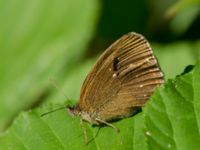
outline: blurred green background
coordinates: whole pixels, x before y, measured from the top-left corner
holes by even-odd
[[[127,0],[123,1],[115,0],[37,0],[0,0],[0,133],[8,128],[16,116],[22,111],[27,110],[49,103],[63,103],[67,100],[59,91],[55,89],[49,81],[51,79],[55,79],[60,87],[68,97],[76,102],[79,100],[80,89],[83,81],[97,58],[108,46],[122,35],[132,31],[143,34],[150,42],[158,58],[166,78],[172,78],[181,73],[186,66],[190,64],[194,64],[200,56],[200,0],[162,0],[158,1],[154,0],[149,1],[145,0]]]

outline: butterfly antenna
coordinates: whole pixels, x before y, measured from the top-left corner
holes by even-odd
[[[46,112],[42,114],[41,113],[41,117],[42,117],[50,113],[60,110],[68,108],[68,106],[62,106],[64,107],[60,107],[51,111]]]
[[[55,79],[50,78],[49,81],[61,94],[62,92],[62,96],[63,94],[64,96],[67,100],[68,102],[69,99],[65,94],[63,90],[60,88],[59,88],[57,83]],[[41,113],[41,117],[42,117],[50,113],[60,110],[68,108],[69,106],[68,105],[66,106],[60,107],[50,111],[46,112],[42,114]]]
[[[64,96],[68,101],[69,99],[62,89],[61,88],[60,89],[56,80],[52,78],[50,78],[49,81],[63,96],[64,94]]]

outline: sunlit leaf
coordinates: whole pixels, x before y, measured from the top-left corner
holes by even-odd
[[[143,109],[143,112],[127,119],[124,119],[114,123],[113,124],[119,128],[121,132],[116,134],[115,130],[107,126],[100,128],[98,126],[94,127],[85,122],[81,125],[80,122],[79,117],[72,117],[64,110],[57,111],[48,115],[41,117],[42,113],[52,110],[61,106],[62,105],[49,105],[38,108],[28,112],[24,112],[19,115],[12,125],[0,138],[0,144],[3,149],[35,149],[39,150],[46,149],[101,149],[119,149],[135,150],[140,149],[144,150],[153,149],[160,149],[187,150],[191,148],[191,144],[193,150],[198,150],[200,146],[199,117],[200,119],[199,94],[199,83],[196,82],[200,80],[200,63],[197,63],[193,70],[181,76],[179,76],[172,80],[168,80],[163,86],[158,89]],[[86,139],[92,141],[86,146]]]
[[[88,0],[84,1],[78,0],[59,0],[55,1],[51,0],[32,0],[28,1],[24,0],[13,0],[9,1],[5,0],[0,0],[0,50],[0,100],[0,131],[7,127],[12,119],[20,110],[32,107],[40,103],[40,100],[44,100],[47,94],[48,96],[49,78],[54,77],[61,79],[67,76],[65,73],[80,60],[89,42],[96,24],[98,9],[98,0]]]

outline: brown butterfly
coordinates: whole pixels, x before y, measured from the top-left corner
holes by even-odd
[[[102,54],[93,68],[88,75],[83,84],[81,92],[80,101],[78,105],[74,107],[70,107],[69,111],[74,115],[80,116],[84,120],[97,125],[101,124],[105,124],[119,130],[109,122],[131,116],[137,112],[138,108],[141,108],[153,93],[156,87],[164,83],[164,77],[157,60],[154,55],[149,43],[142,35],[132,32],[123,36],[115,42]]]

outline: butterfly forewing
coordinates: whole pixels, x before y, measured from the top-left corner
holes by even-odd
[[[110,46],[101,56],[92,70],[87,77],[83,85],[81,93],[80,102],[78,107],[82,111],[90,113],[96,113],[98,117],[103,120],[107,121],[120,118],[127,117],[133,114],[138,107],[143,106],[152,94],[155,88],[160,85],[164,82],[163,75],[161,71],[157,61],[149,44],[147,40],[142,36],[138,34],[132,32],[122,37]]]

